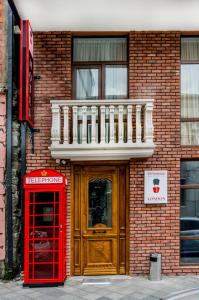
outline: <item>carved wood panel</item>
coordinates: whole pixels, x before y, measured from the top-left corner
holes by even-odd
[[[127,182],[126,176],[128,165],[94,165],[89,165],[85,166],[75,165],[73,173],[73,185],[72,228],[72,275],[92,275],[115,274],[127,274],[128,256],[126,236],[127,230],[126,198]],[[89,183],[92,182],[92,187],[95,182],[102,182],[93,192],[92,197],[96,198],[94,202],[99,200],[104,194],[109,194],[109,203],[111,198],[111,213],[106,211],[102,213],[97,201],[97,209],[100,214],[97,219],[92,212],[95,207],[90,207],[90,201],[94,201],[88,197],[90,197]],[[105,181],[109,182],[109,190],[104,193],[103,186]],[[105,220],[108,215],[109,221]],[[103,216],[107,213],[106,218]],[[101,188],[100,192],[97,190]],[[110,222],[110,217],[112,218]]]

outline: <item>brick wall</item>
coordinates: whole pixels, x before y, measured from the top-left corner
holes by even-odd
[[[129,96],[135,98],[154,98],[154,123],[156,151],[151,159],[130,160],[130,199],[129,203],[130,219],[130,275],[149,274],[149,253],[157,251],[162,253],[162,269],[164,274],[193,273],[199,273],[199,267],[179,267],[179,245],[180,191],[180,158],[199,157],[199,148],[181,147],[180,142],[180,32],[131,32],[129,38]],[[27,158],[28,170],[43,167],[54,168],[68,176],[69,182],[67,213],[67,231],[68,239],[67,243],[68,255],[67,261],[70,262],[70,164],[59,167],[51,157],[48,148],[50,144],[50,130],[51,120],[50,99],[71,99],[71,34],[66,32],[40,32],[34,33],[35,75],[40,75],[41,79],[35,82],[35,127],[41,130],[35,134],[35,154],[30,154],[30,144]],[[154,205],[144,205],[144,170],[153,170],[168,170],[168,204]],[[68,262],[68,271],[70,267]]]
[[[4,81],[4,71],[5,65],[4,56],[5,48],[4,50],[5,45],[4,34],[4,1],[0,0],[0,260],[3,260],[5,257],[5,201],[5,191],[4,187],[5,159],[5,151],[6,147],[5,143],[6,139],[6,130],[5,126],[6,114],[6,97],[3,91]],[[0,265],[0,273],[2,273],[2,269]]]
[[[130,97],[141,98],[152,98],[155,100],[154,105],[154,131],[156,148],[155,153],[151,159],[135,161],[133,159],[130,164],[130,233],[131,237],[130,246],[130,268],[132,274],[148,274],[149,266],[149,256],[151,252],[158,252],[162,253],[162,269],[164,274],[170,274],[175,273],[179,265],[179,224],[180,202],[180,187],[179,183],[180,175],[180,89],[180,79],[179,75],[180,65],[180,37],[179,33],[139,32],[132,32],[130,35],[130,43],[129,62],[130,82],[129,89]],[[168,170],[168,204],[154,205],[148,204],[144,204],[144,170]]]

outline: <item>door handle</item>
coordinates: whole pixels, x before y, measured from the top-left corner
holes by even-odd
[[[98,234],[102,233],[106,233],[106,230],[102,231],[93,230],[94,235],[95,234],[99,233]]]

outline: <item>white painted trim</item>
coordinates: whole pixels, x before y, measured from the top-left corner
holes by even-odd
[[[153,107],[153,99],[124,99],[120,100],[101,100],[97,102],[94,100],[51,100],[52,110],[52,135],[51,139],[52,143],[49,148],[51,152],[51,156],[56,159],[87,160],[121,160],[139,157],[149,157],[153,155],[155,146],[153,142],[153,121],[152,117]],[[63,112],[66,112],[67,107],[68,114],[64,113],[65,119],[65,124],[68,124],[73,127],[69,129],[72,134],[71,141],[63,143],[64,142],[60,133],[60,125]],[[80,131],[82,138],[78,140],[78,110],[81,106],[81,113],[79,116],[82,120],[82,130]],[[99,143],[95,140],[96,120],[96,116],[100,122]],[[110,136],[108,139],[108,132],[106,132],[105,119],[105,113],[106,109],[109,109],[109,115],[108,124],[110,131]],[[126,118],[128,118],[128,127],[132,127],[126,132],[127,137],[124,136],[124,120],[123,115],[125,109]],[[90,139],[87,124],[88,110],[92,120],[91,125],[91,137]],[[133,118],[136,119],[136,127],[135,131],[136,135],[132,138],[133,125],[132,120],[132,114],[135,114]],[[141,112],[142,108],[144,109],[145,118],[144,127],[141,121]],[[73,117],[72,124],[69,119],[69,110],[71,108]],[[114,126],[119,126],[115,137]],[[63,137],[69,133],[66,125],[67,133],[63,132]],[[136,115],[132,109],[133,105],[136,109]],[[116,112],[116,122],[115,124],[114,112]],[[146,139],[143,141],[142,136]]]
[[[13,0],[16,6],[22,19],[29,19],[34,31],[126,31],[143,30],[147,31],[152,30],[158,31],[173,30],[198,30],[199,26],[199,17],[198,19],[199,4],[199,0],[111,0],[27,0]]]
[[[103,99],[99,101],[93,100],[56,100],[54,99],[49,101],[52,105],[66,106],[64,105],[73,106],[90,106],[95,105],[93,106],[112,105],[143,105],[149,103],[153,103],[154,101],[154,99],[150,99],[146,98],[148,99],[119,99],[113,100],[107,99]]]
[[[63,147],[63,144],[55,147],[49,147],[51,152],[51,156],[55,159],[65,159],[73,161],[80,161],[111,160],[128,160],[132,158],[139,158],[150,157],[154,154],[155,145],[139,144],[139,146],[133,143],[131,148],[128,144],[128,147],[115,147],[108,147],[104,145],[104,147],[100,147],[101,144],[95,145],[99,147],[92,147],[91,144],[88,144],[89,147],[82,146],[78,148],[75,148],[74,145],[68,145],[67,147]]]

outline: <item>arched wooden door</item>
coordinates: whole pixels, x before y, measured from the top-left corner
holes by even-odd
[[[73,211],[73,245],[72,249],[73,265],[73,275],[93,275],[116,274],[127,274],[127,255],[126,236],[127,222],[126,199],[127,166],[84,166],[76,165],[74,168],[74,199],[72,213]]]

